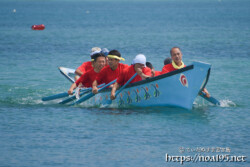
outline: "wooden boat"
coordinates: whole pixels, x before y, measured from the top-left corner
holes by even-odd
[[[199,62],[195,62],[190,65],[181,69],[145,80],[130,84],[123,89],[116,99],[112,101],[111,105],[105,106],[109,100],[111,88],[105,89],[99,92],[99,93],[87,100],[80,104],[89,107],[117,107],[121,108],[126,107],[142,107],[165,106],[170,106],[179,107],[191,110],[195,99],[200,92],[206,85],[209,78],[211,65],[205,63]]]

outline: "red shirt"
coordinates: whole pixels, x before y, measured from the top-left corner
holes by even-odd
[[[161,75],[163,73],[160,71],[155,71],[155,76]]]
[[[122,75],[119,76],[117,80],[117,83],[120,85],[124,85],[136,72],[134,68],[134,65],[129,66],[126,70],[123,71]],[[151,69],[147,67],[144,67],[142,70],[142,72],[146,75],[151,76]],[[142,80],[142,78],[138,75],[129,83],[132,83],[137,82]]]
[[[93,69],[92,63],[93,62],[89,61],[87,62],[81,63],[83,64],[76,69],[78,69],[83,73],[84,73],[88,71]]]
[[[100,84],[105,83],[106,84],[116,79],[121,74],[123,70],[127,69],[129,66],[126,64],[119,63],[117,69],[113,71],[110,67],[109,65],[104,67],[97,76],[96,79],[98,84]]]
[[[161,75],[162,74],[167,73],[175,70],[178,70],[174,68],[172,64],[172,63],[165,65],[162,69]],[[186,65],[183,66],[186,67]]]
[[[88,71],[82,75],[81,76],[76,82],[75,82],[77,86],[78,86],[81,82],[83,86],[86,87],[92,87],[92,84],[96,78],[96,76],[100,73],[97,73],[93,70],[95,69],[93,69]]]

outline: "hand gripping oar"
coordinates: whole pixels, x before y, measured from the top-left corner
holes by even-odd
[[[135,73],[122,87],[115,93],[115,97],[117,97],[118,94],[132,81],[137,75],[137,73]],[[110,99],[108,100],[107,100],[105,104],[102,106],[106,107],[104,106],[109,105],[112,103],[112,100]]]
[[[206,97],[206,93],[202,92],[201,92],[200,96],[204,98],[206,100],[210,102],[215,105],[220,105],[220,102],[218,100],[211,96],[210,97]]]
[[[60,102],[59,104],[65,104],[76,99],[76,96],[72,96]],[[90,91],[92,91],[92,87],[91,89],[90,87],[88,91],[85,91],[80,93],[80,97],[85,94],[89,92]],[[102,83],[104,84],[101,84],[97,86],[98,88],[103,86],[106,84]]]
[[[61,93],[49,96],[45,97],[42,98],[42,101],[46,101],[53,100],[65,97],[68,97],[70,95],[66,92],[62,93]],[[85,92],[90,90],[92,88],[85,88],[87,89],[83,89],[79,92]]]
[[[75,102],[69,105],[71,105],[79,104],[87,100],[95,95],[95,94],[91,92],[91,93],[88,94],[82,97],[78,100]],[[116,79],[112,81],[101,88],[100,87],[99,92],[112,84],[116,82]]]

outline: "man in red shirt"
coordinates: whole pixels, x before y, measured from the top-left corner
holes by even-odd
[[[140,81],[143,79],[149,78],[151,75],[151,69],[147,67],[146,66],[146,57],[142,54],[138,54],[134,59],[131,66],[130,66],[125,70],[123,72],[118,78],[112,89],[110,99],[113,100],[115,99],[115,93],[118,88],[123,85],[136,73],[139,74],[129,83],[132,83]]]
[[[97,93],[98,93],[97,85],[100,84],[104,83],[107,84],[112,81],[116,79],[122,72],[122,71],[128,67],[129,67],[128,65],[120,63],[120,59],[121,60],[125,61],[125,59],[121,57],[121,54],[116,50],[111,50],[108,55],[108,63],[109,65],[104,67],[97,76],[95,81],[94,81],[92,86],[93,86],[92,92],[96,94]]]
[[[102,53],[96,53],[91,57],[94,59],[92,65],[93,63],[93,69],[88,71],[82,75],[81,76],[75,83],[73,83],[68,91],[68,94],[71,95],[73,94],[73,90],[78,86],[88,87],[92,87],[92,84],[94,80],[95,80],[97,75],[105,65],[106,61],[105,59],[106,59],[105,55]]]
[[[175,70],[180,69],[186,66],[184,64],[182,61],[182,54],[180,48],[176,47],[173,47],[170,51],[171,57],[172,59],[172,63],[165,65],[164,66],[162,69],[162,74],[170,72]]]
[[[92,70],[93,69],[92,62],[93,61],[89,61],[82,63],[82,65],[77,68],[75,72],[75,75],[76,73],[79,77],[80,76],[89,70]],[[91,56],[96,53],[101,52],[101,48],[97,47],[93,47],[91,50],[91,55],[89,56]]]
[[[175,70],[180,69],[184,67],[186,67],[186,64],[185,66],[182,60],[182,55],[181,51],[179,47],[174,47],[170,50],[170,54],[172,59],[172,63],[168,64],[167,64],[162,68],[162,72],[161,72],[162,74],[170,72]],[[206,88],[203,89],[203,90],[208,98],[209,96],[210,98],[210,95]]]
[[[98,47],[93,47],[91,50],[91,55],[90,53],[91,61],[89,61],[82,63],[82,65],[77,68],[75,72],[76,76],[75,75],[75,80],[79,79],[80,76],[89,70],[92,70],[93,68],[93,63],[92,65],[93,60],[92,56],[97,53],[101,53],[100,52],[104,54],[106,57],[106,64],[104,65],[107,65],[107,60],[108,62],[107,58],[108,52],[109,52],[107,48],[102,48],[102,49]]]

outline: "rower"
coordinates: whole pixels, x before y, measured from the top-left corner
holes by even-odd
[[[162,67],[162,72],[161,72],[162,74],[166,73],[186,67],[187,66],[183,63],[182,58],[182,53],[179,47],[173,47],[170,51],[171,59],[172,57],[172,62],[169,64],[164,65],[163,69]],[[210,95],[206,88],[204,88],[203,91],[206,95],[206,97],[210,97]]]
[[[96,94],[97,93],[98,93],[97,85],[100,84],[104,83],[107,84],[112,81],[118,78],[118,77],[122,72],[124,70],[128,67],[129,67],[128,65],[120,63],[120,59],[121,60],[125,61],[125,59],[121,57],[121,55],[119,51],[115,50],[111,50],[108,54],[108,64],[110,65],[105,66],[100,72],[97,76],[95,81],[93,83],[92,88],[93,86],[92,92]],[[111,88],[113,86],[112,84]]]
[[[131,81],[129,82],[132,83],[137,82],[142,80],[145,79],[149,78],[151,75],[151,69],[147,67],[146,66],[146,57],[142,54],[138,54],[133,60],[132,65],[127,68],[127,69],[123,71],[122,75],[119,75],[119,76],[116,82],[113,87],[111,92],[110,99],[113,100],[115,99],[115,93],[118,88],[123,85],[136,73],[139,74]]]
[[[91,87],[93,82],[95,79],[97,75],[105,65],[106,63],[106,56],[102,53],[96,53],[92,55],[93,60],[92,65],[93,63],[93,69],[90,70],[86,72],[82,75],[81,76],[75,83],[73,83],[68,91],[68,94],[71,95],[73,94],[73,90],[77,87],[79,86],[86,87]]]
[[[82,65],[78,67],[75,71],[76,77],[75,75],[75,80],[79,79],[80,76],[89,70],[92,70],[93,68],[93,63],[92,65],[93,60],[92,56],[97,53],[98,53],[102,52],[106,57],[108,53],[109,52],[107,48],[104,48],[102,49],[98,47],[93,47],[91,50],[90,58],[91,56],[91,61],[89,61],[82,63]],[[104,65],[107,65],[107,57],[106,60],[106,64]]]

